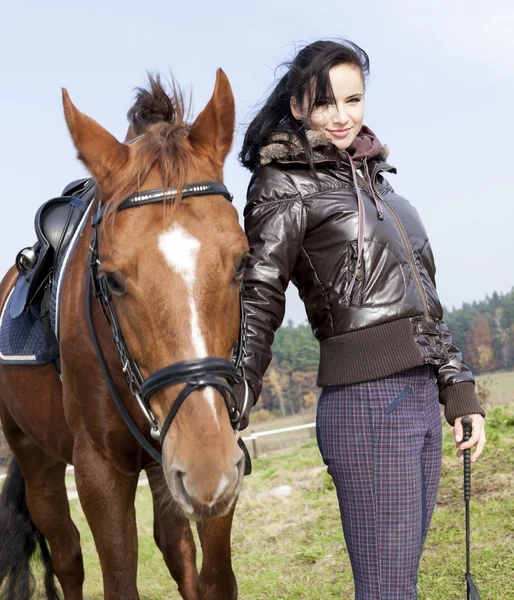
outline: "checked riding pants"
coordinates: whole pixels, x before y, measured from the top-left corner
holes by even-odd
[[[433,367],[422,366],[381,379],[353,385],[323,387],[317,410],[317,438],[321,453],[336,487],[344,533],[353,571],[356,600],[417,600],[417,573],[424,543],[435,505],[440,475],[442,444],[442,428],[439,404],[439,392]]]

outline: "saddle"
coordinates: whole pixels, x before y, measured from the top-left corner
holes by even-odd
[[[35,229],[37,240],[33,246],[22,249],[16,257],[16,266],[19,272],[10,303],[10,317],[14,319],[28,312],[30,306],[42,304],[45,296],[49,297],[48,292],[52,282],[52,277],[62,258],[85,211],[93,199],[96,191],[96,186],[93,179],[89,178],[74,181],[66,186],[60,197],[54,198],[43,204],[38,210],[35,217]],[[42,317],[45,310],[41,310]]]

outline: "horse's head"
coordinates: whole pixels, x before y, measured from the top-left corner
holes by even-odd
[[[121,143],[97,123],[77,110],[63,89],[63,98],[66,120],[80,158],[97,182],[105,212],[98,234],[101,271],[112,297],[126,343],[144,378],[167,366],[183,361],[208,357],[219,357],[229,360],[238,335],[240,318],[239,292],[248,246],[233,205],[220,195],[181,198],[180,193],[173,202],[143,205],[120,211],[119,206],[130,195],[147,190],[177,188],[204,181],[221,182],[223,165],[232,143],[235,115],[233,95],[226,75],[219,69],[212,98],[191,126],[185,124],[180,94],[175,90],[171,99],[157,80],[151,80],[150,91],[140,90],[137,102],[129,113],[131,120],[129,135],[142,136],[131,144]],[[231,424],[226,403],[219,390],[213,387],[203,387],[192,392],[181,406],[162,442],[163,468],[171,493],[191,519],[224,514],[239,493],[243,475],[244,459]],[[150,399],[150,407],[161,427],[185,383],[160,388]]]

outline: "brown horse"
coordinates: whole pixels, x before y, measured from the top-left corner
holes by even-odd
[[[178,90],[170,98],[156,79],[148,91],[142,89],[131,112],[127,143],[121,143],[97,123],[77,110],[63,89],[64,114],[78,155],[98,184],[92,212],[103,211],[101,221],[94,227],[89,217],[67,269],[61,301],[59,323],[62,383],[53,365],[0,365],[0,408],[3,431],[15,457],[2,493],[0,521],[0,582],[7,597],[21,600],[29,595],[28,560],[38,540],[48,567],[46,589],[48,598],[56,598],[52,569],[60,583],[65,600],[81,600],[84,575],[78,531],[71,519],[65,484],[65,465],[73,463],[78,494],[94,538],[102,569],[105,599],[134,600],[139,598],[136,583],[138,548],[134,501],[140,471],[146,469],[153,496],[155,540],[183,598],[190,600],[224,600],[237,598],[237,586],[231,565],[230,532],[234,508],[243,478],[244,460],[230,416],[230,398],[222,384],[197,381],[166,432],[162,428],[186,381],[169,381],[153,391],[147,406],[162,434],[162,467],[139,445],[115,407],[90,334],[86,312],[87,297],[92,294],[85,282],[94,228],[97,233],[98,254],[94,256],[101,281],[109,292],[126,345],[145,381],[175,364],[201,363],[209,356],[228,363],[240,328],[239,284],[248,247],[234,207],[216,190],[202,197],[179,192],[197,182],[222,182],[224,162],[232,144],[235,115],[233,95],[226,75],[219,69],[212,98],[191,126],[186,124]],[[91,299],[91,319],[102,352],[127,411],[148,444],[155,445],[144,413],[129,389],[101,304]],[[173,202],[143,203],[144,191],[178,189]],[[0,285],[0,315],[18,274],[13,267]],[[190,520],[196,521],[203,552],[202,568],[198,575]],[[136,207],[122,211],[121,203],[136,193]]]

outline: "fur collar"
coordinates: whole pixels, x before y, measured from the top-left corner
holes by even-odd
[[[292,138],[286,133],[279,132],[271,136],[270,142],[259,150],[261,167],[274,161],[302,160],[305,156],[303,147],[298,137],[294,136]],[[313,130],[307,130],[306,135],[310,146],[314,152],[314,160],[323,158],[323,150],[332,145],[321,131]],[[379,160],[386,161],[389,155],[389,150],[387,146],[383,145],[382,149],[377,157]],[[331,160],[329,157],[325,156],[326,159]],[[288,144],[289,138],[291,140]]]

